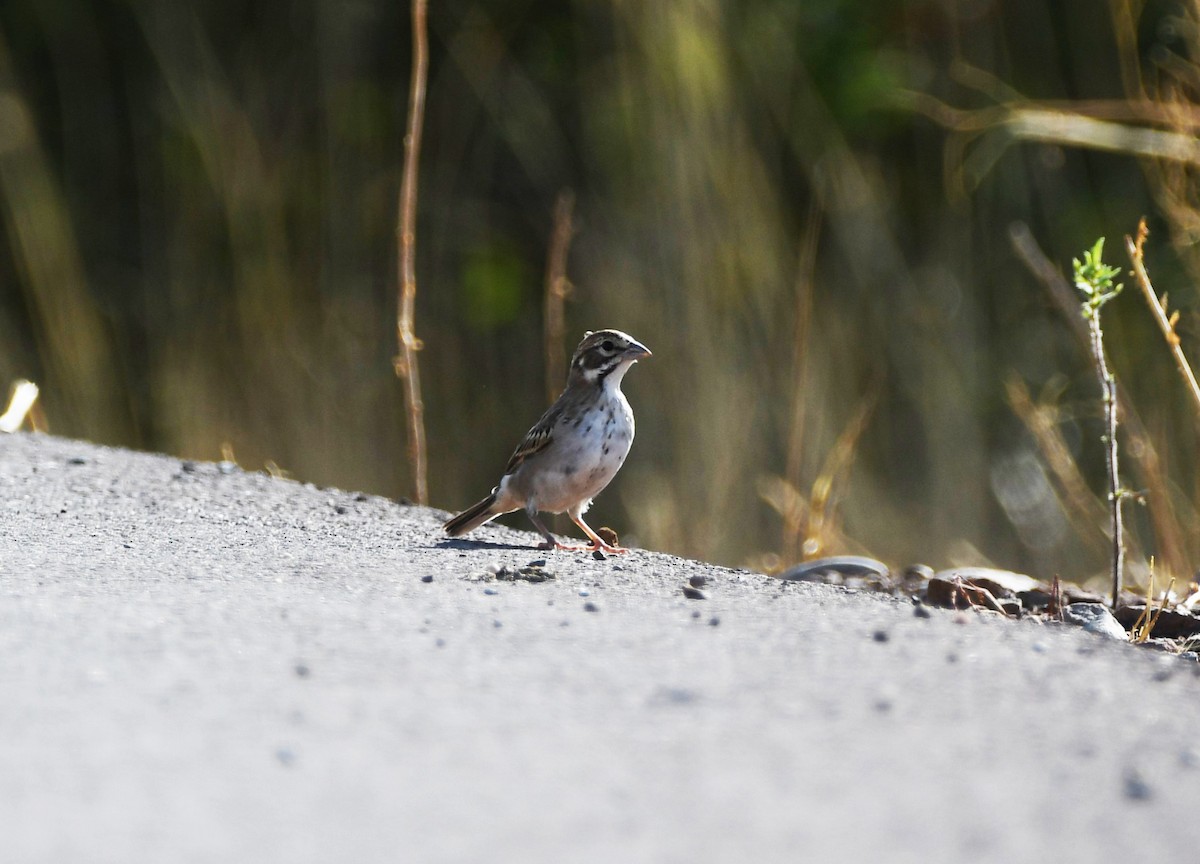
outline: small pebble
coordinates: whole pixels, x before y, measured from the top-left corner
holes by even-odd
[[[1131,769],[1126,773],[1123,783],[1125,796],[1131,800],[1140,801],[1149,800],[1153,795],[1151,788],[1141,775],[1136,769]]]
[[[708,625],[714,627],[719,626],[720,622],[720,618],[717,616],[713,616],[708,620]]]
[[[433,580],[433,574],[426,574],[420,577],[423,583],[431,583]]]
[[[87,464],[87,460],[82,457],[73,457],[68,460],[68,464],[73,465],[82,465]]]
[[[875,631],[872,635],[873,640],[877,642],[884,643],[889,641],[890,637],[889,633],[885,630],[880,629]]]
[[[702,588],[708,583],[708,578],[703,575],[692,575],[688,581],[691,586],[695,588]]]
[[[340,515],[344,515],[348,512],[348,508],[343,505],[336,505],[334,509],[336,514]]]
[[[586,597],[590,596],[590,591],[586,588],[581,588],[578,593],[580,597]]]
[[[227,475],[236,471],[238,467],[235,462],[227,460],[222,460],[217,466],[220,473]]]
[[[589,601],[583,605],[584,611],[589,612],[595,612],[599,611],[597,606],[593,602]]]
[[[293,750],[285,747],[276,749],[275,756],[281,765],[288,767],[294,764],[296,756]]]
[[[493,576],[497,575],[503,568],[498,562],[490,562],[485,568],[486,572]]]
[[[527,567],[545,567],[548,563],[548,559],[538,559],[533,561],[528,562]]]
[[[499,592],[495,589],[490,587],[486,587],[483,591],[484,594],[489,596],[493,595],[497,595]]]
[[[701,617],[701,612],[698,610],[694,610],[691,616],[693,619],[697,619]]]
[[[692,600],[703,600],[707,599],[706,595],[700,590],[690,585],[686,585],[682,587],[682,591],[685,597]]]
[[[312,672],[306,664],[300,663],[295,665],[295,674],[301,678],[308,678]]]
[[[914,616],[918,618],[927,619],[931,618],[932,614],[928,607],[917,598],[913,598],[914,606]]]
[[[597,549],[592,551],[592,556],[595,560],[602,561],[607,560],[607,556],[601,549]]]
[[[440,648],[445,647],[445,640],[439,637],[435,641],[435,647]]]
[[[496,619],[494,620],[493,621],[493,627],[497,629],[502,628],[502,625],[503,626],[501,621],[497,619]]]

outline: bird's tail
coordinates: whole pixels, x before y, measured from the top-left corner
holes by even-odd
[[[443,526],[444,531],[451,537],[458,537],[479,527],[499,515],[502,511],[493,508],[497,501],[496,489],[488,496],[445,522]]]

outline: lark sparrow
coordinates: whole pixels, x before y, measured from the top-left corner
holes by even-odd
[[[634,362],[651,355],[650,350],[627,334],[616,330],[587,332],[572,358],[565,390],[524,438],[511,457],[500,482],[487,497],[447,521],[442,527],[451,538],[460,536],[503,514],[523,508],[546,541],[539,548],[625,552],[622,548],[605,543],[582,519],[593,498],[610,483],[626,458],[634,436],[634,415],[619,385]],[[537,516],[542,511],[557,513],[566,512],[591,540],[590,546],[570,546],[560,543]]]

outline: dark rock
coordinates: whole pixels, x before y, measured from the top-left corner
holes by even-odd
[[[1023,613],[1023,606],[1020,600],[1015,597],[1006,597],[1008,598],[998,599],[997,601],[1004,613],[1008,616],[1020,619]]]
[[[703,588],[708,583],[708,579],[706,576],[697,574],[689,577],[689,584],[695,588]]]
[[[939,575],[929,580],[926,587],[924,600],[931,605],[953,608],[980,607],[1005,614],[1005,611],[988,589],[975,585],[971,581],[960,577],[946,578]]]
[[[692,600],[703,600],[707,599],[705,594],[700,590],[690,585],[682,585],[682,591],[685,597]]]
[[[619,546],[619,539],[617,533],[611,528],[606,526],[597,529],[596,533],[604,542],[610,546],[615,547]]]
[[[719,626],[720,622],[720,618],[717,616],[713,616],[708,620],[708,625],[714,627]]]
[[[890,638],[889,634],[886,630],[880,629],[873,632],[872,637],[874,641],[882,643],[888,642]]]
[[[598,612],[599,610],[595,603],[588,601],[583,606],[584,611],[589,612]]]
[[[431,583],[434,578],[432,574],[426,574],[420,577],[423,583]]]

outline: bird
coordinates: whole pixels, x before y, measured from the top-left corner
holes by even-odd
[[[442,527],[449,537],[459,537],[503,514],[523,508],[545,541],[537,548],[582,551],[625,552],[625,548],[605,542],[582,518],[595,497],[609,484],[624,463],[636,432],[633,412],[621,388],[622,379],[636,361],[653,356],[648,348],[628,334],[613,328],[587,332],[572,356],[565,389],[524,437],[511,456],[499,483],[485,498],[446,521]],[[566,513],[591,541],[587,546],[562,544],[545,526],[538,513]]]

